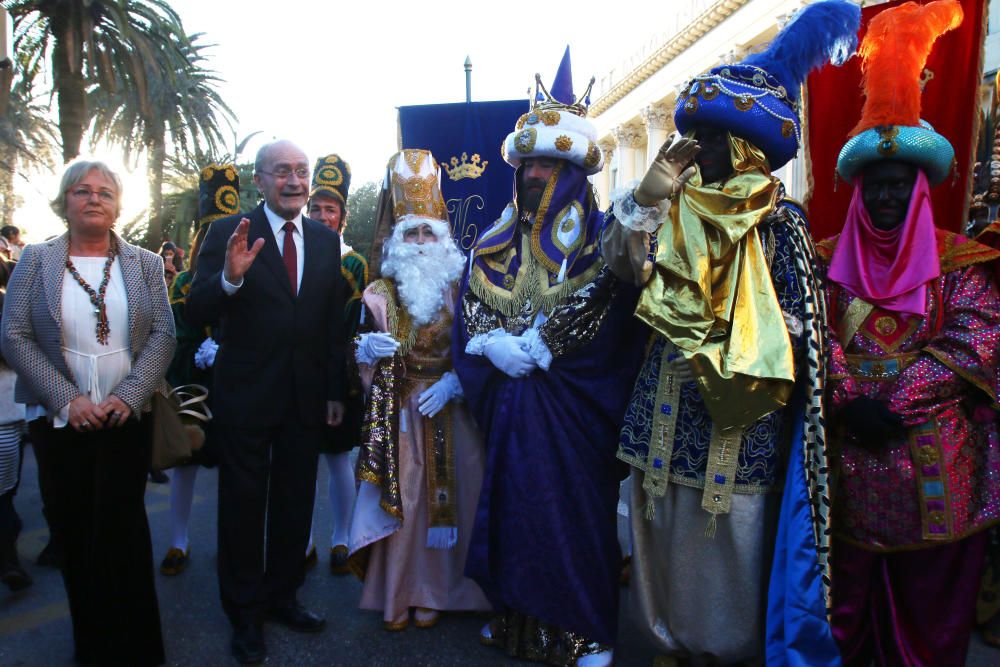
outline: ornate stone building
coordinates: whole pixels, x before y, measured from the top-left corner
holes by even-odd
[[[600,143],[607,155],[604,170],[593,179],[604,203],[612,190],[642,176],[645,168],[674,127],[672,117],[678,89],[691,77],[722,63],[734,62],[765,46],[798,8],[807,3],[803,0],[670,0],[666,30],[647,42],[629,59],[599,76],[593,92],[590,116],[598,128]],[[985,80],[990,87],[988,99],[992,97],[993,76],[1000,67],[1000,0],[990,0],[989,34],[986,41]],[[800,156],[777,172],[793,198],[802,199],[808,186],[800,151]],[[874,4],[885,0],[866,0],[860,4]]]

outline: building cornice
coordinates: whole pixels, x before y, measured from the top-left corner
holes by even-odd
[[[589,115],[594,118],[607,110],[613,105],[690,47],[702,37],[748,3],[751,0],[719,0],[669,40],[611,88],[608,92],[600,97],[590,106]]]

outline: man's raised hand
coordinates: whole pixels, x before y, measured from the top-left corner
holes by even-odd
[[[225,259],[224,278],[227,282],[233,285],[238,285],[242,284],[243,277],[252,264],[258,254],[265,244],[265,238],[258,238],[252,246],[248,245],[249,218],[243,217],[228,240]]]
[[[637,204],[646,207],[653,206],[675,194],[695,172],[693,160],[701,149],[694,140],[672,134],[659,150],[656,157],[633,194]]]

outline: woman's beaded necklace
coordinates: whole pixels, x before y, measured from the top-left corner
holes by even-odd
[[[67,250],[66,267],[70,274],[89,296],[91,303],[94,307],[94,312],[97,316],[96,336],[98,343],[107,346],[110,330],[105,301],[105,296],[110,279],[111,269],[117,253],[117,242],[112,238],[107,255],[107,259],[104,265],[102,282],[96,292],[79,273],[73,263]]]

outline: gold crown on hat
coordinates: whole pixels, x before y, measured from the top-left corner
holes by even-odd
[[[547,90],[542,82],[540,74],[536,72],[535,76],[536,92],[532,109],[536,111],[552,110],[568,112],[583,118],[587,118],[589,105],[589,98],[597,77],[592,77],[583,95],[575,98],[574,102],[570,104],[563,103],[553,97]]]

